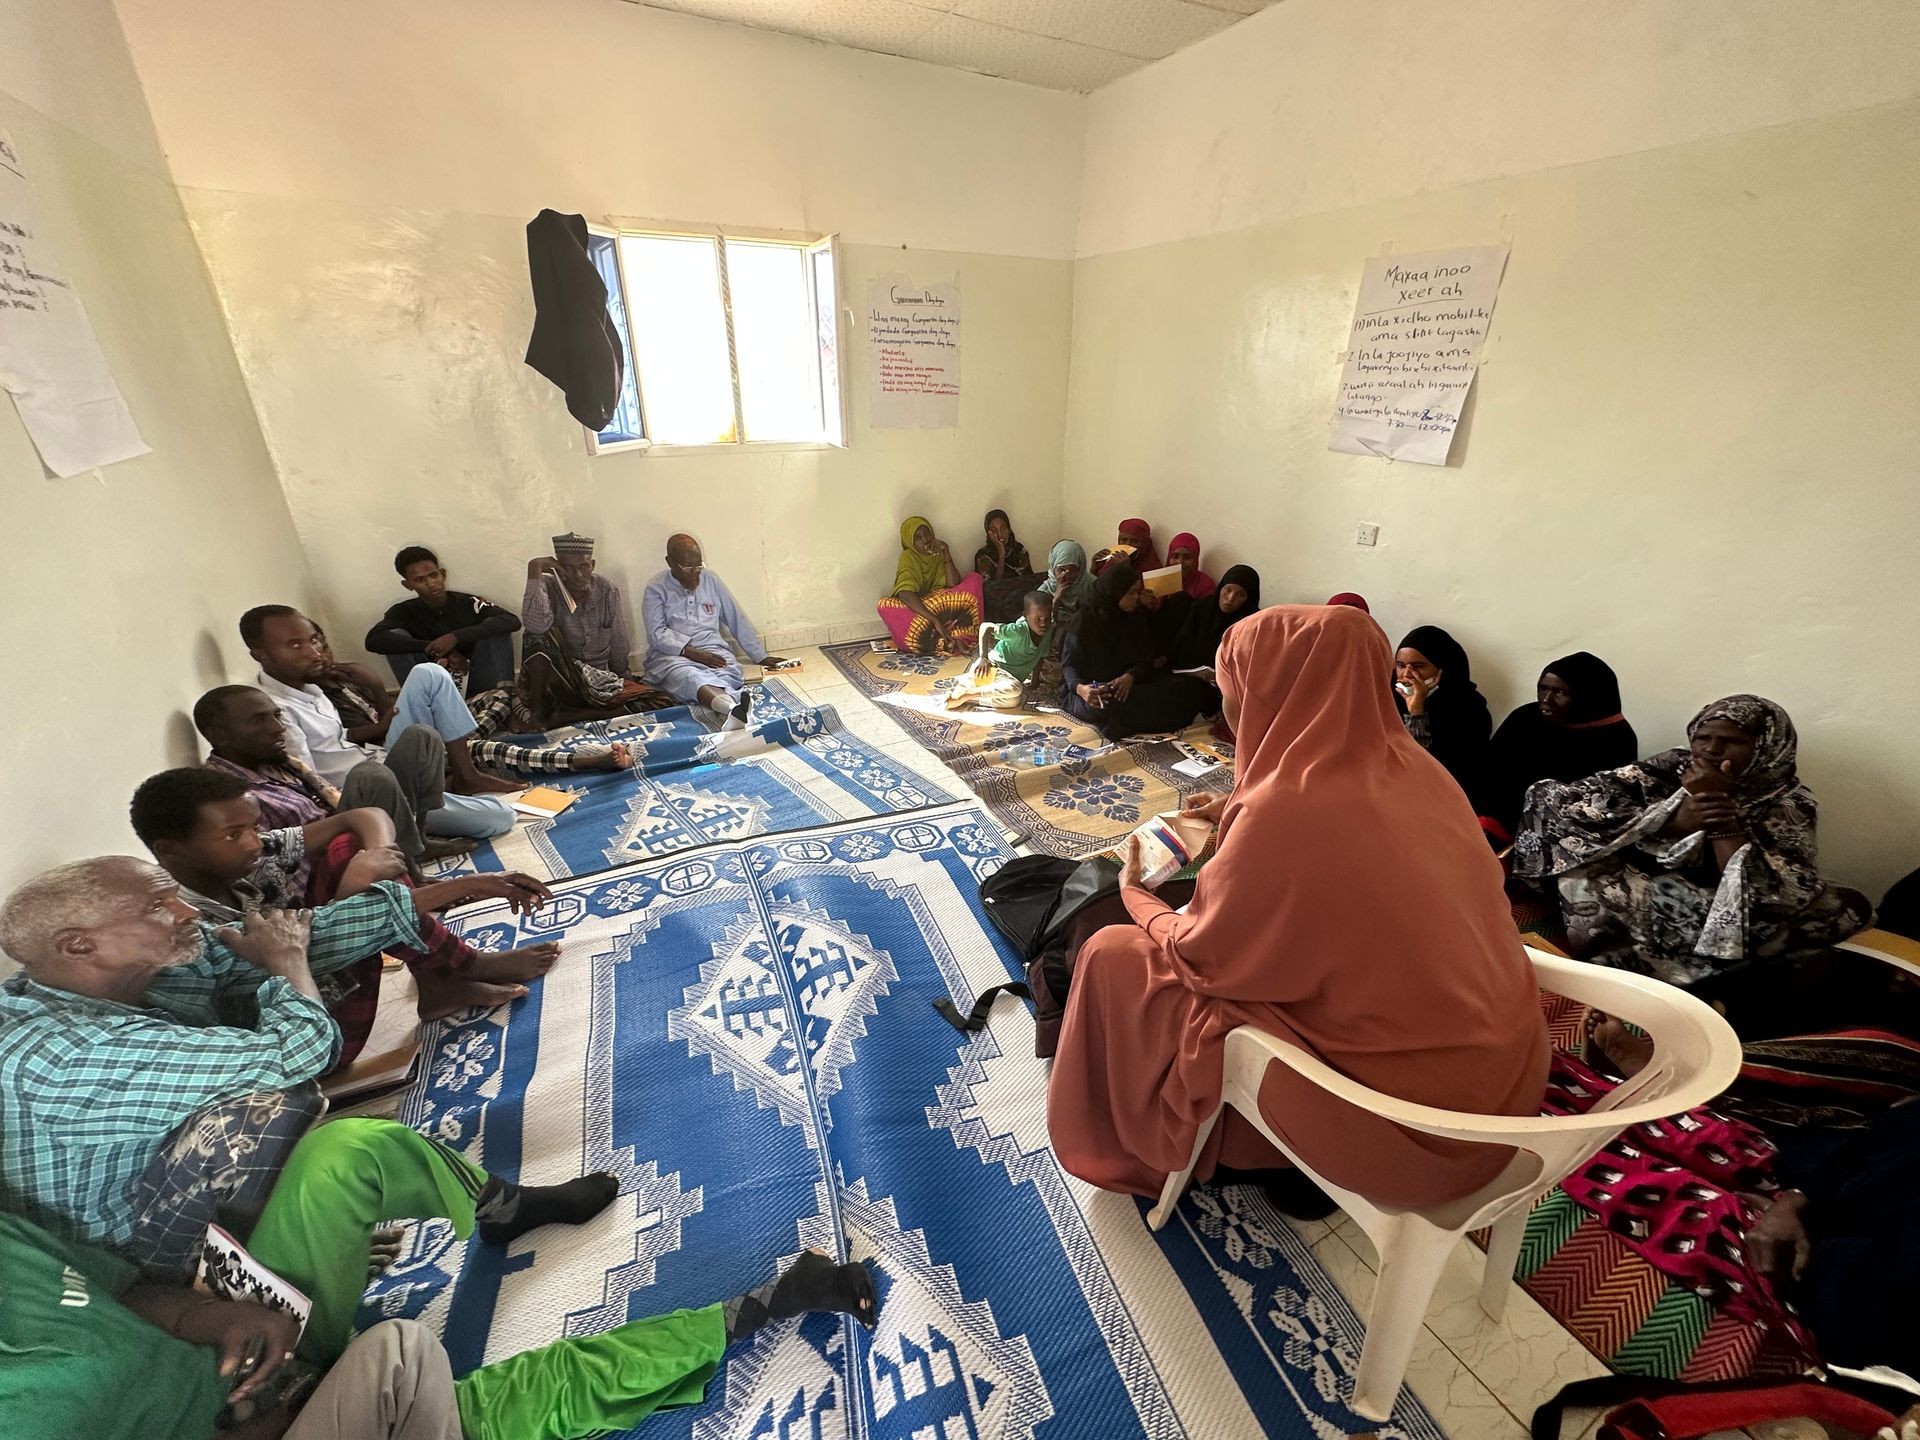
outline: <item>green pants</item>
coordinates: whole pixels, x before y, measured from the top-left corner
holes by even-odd
[[[384,1220],[445,1218],[462,1240],[473,1232],[475,1202],[488,1176],[464,1158],[410,1129],[384,1119],[348,1118],[318,1126],[297,1144],[248,1242],[249,1251],[264,1265],[309,1295],[314,1306],[299,1348],[303,1358],[322,1367],[331,1365],[346,1347],[366,1281],[372,1234]],[[718,1305],[641,1320],[596,1335],[564,1339],[477,1370],[456,1384],[463,1425],[469,1440],[567,1440],[630,1428],[655,1409],[698,1402],[726,1347],[723,1308]]]

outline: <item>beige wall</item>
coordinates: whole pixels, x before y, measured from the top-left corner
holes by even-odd
[[[1610,62],[1543,82],[1548,25],[1573,7],[1461,6],[1486,22],[1469,38],[1532,64],[1474,68],[1456,40],[1440,39],[1463,105],[1485,120],[1483,153],[1441,155],[1466,143],[1439,96],[1416,88],[1362,126],[1301,118],[1297,142],[1255,159],[1242,128],[1295,94],[1372,85],[1373,51],[1328,52],[1320,32],[1356,7],[1292,0],[1249,24],[1238,47],[1213,42],[1095,96],[1082,250],[1077,266],[1065,508],[1069,525],[1104,534],[1115,516],[1137,512],[1217,542],[1215,563],[1256,562],[1270,599],[1319,602],[1336,589],[1363,591],[1394,638],[1417,622],[1443,623],[1466,644],[1497,713],[1525,698],[1543,661],[1581,647],[1614,663],[1645,745],[1668,746],[1699,703],[1744,688],[1778,698],[1796,717],[1831,871],[1874,891],[1920,861],[1920,740],[1908,720],[1920,689],[1903,657],[1920,515],[1914,484],[1914,379],[1920,372],[1920,303],[1906,277],[1920,237],[1920,102],[1910,100],[1705,139],[1708,106],[1664,111],[1667,127],[1624,138],[1588,83],[1618,80]],[[1390,243],[1398,254],[1505,237],[1513,244],[1484,366],[1447,468],[1331,454],[1327,428],[1362,262]],[[1688,6],[1703,22],[1666,56],[1652,50],[1622,106],[1659,102],[1668,66],[1714,52],[1725,69],[1696,74],[1711,96],[1745,78],[1779,96],[1788,83],[1740,67],[1779,62],[1802,109],[1841,109],[1850,75],[1867,98],[1915,85],[1913,44],[1887,55],[1909,6],[1826,7],[1795,62],[1781,54],[1785,6],[1740,7],[1754,26],[1712,28],[1717,6]],[[1287,168],[1325,142],[1373,188],[1393,182],[1403,193],[1337,209],[1339,186],[1294,186]],[[1140,135],[1176,111],[1185,135],[1216,137],[1179,173]],[[1448,175],[1527,164],[1523,144],[1555,165],[1458,185]],[[1123,206],[1098,177],[1125,172],[1149,178]],[[1652,5],[1608,7],[1657,37]],[[1382,526],[1377,549],[1354,545],[1358,522]],[[1129,236],[1191,236],[1128,249]],[[1261,197],[1208,214],[1221,196]]]
[[[196,759],[186,709],[204,688],[250,672],[233,621],[268,589],[299,602],[309,594],[307,570],[200,257],[165,169],[118,24],[107,0],[0,0],[0,119],[32,168],[43,224],[63,256],[122,392],[153,453],[69,480],[48,478],[10,400],[0,396],[0,484],[11,547],[0,575],[12,759],[0,774],[0,812],[10,817],[0,852],[0,892],[50,864],[99,852],[141,852],[124,819],[130,790],[149,772]]]
[[[568,526],[600,536],[602,564],[635,603],[674,529],[701,534],[710,560],[770,633],[807,640],[874,632],[873,601],[891,579],[899,517],[922,509],[970,555],[985,508],[1004,503],[1030,538],[1052,540],[1057,524],[1083,99],[603,0],[416,0],[401,8],[376,0],[121,0],[136,58],[337,636],[354,638],[399,594],[389,564],[395,547],[415,541],[438,547],[459,582],[516,604],[527,559]],[[841,233],[847,300],[863,318],[866,276],[891,270],[963,281],[963,396],[958,430],[876,432],[868,427],[862,326],[849,334],[853,417],[849,448],[589,457],[558,392],[520,363],[531,322],[523,224],[542,205],[604,218],[622,216]],[[341,46],[339,35],[377,33],[382,44]]]

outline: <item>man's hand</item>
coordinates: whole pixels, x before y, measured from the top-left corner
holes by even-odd
[[[1182,807],[1182,813],[1202,818],[1217,827],[1223,821],[1225,809],[1230,797],[1228,795],[1202,792],[1188,797]]]
[[[431,659],[439,660],[453,653],[458,647],[458,637],[451,632],[437,637],[426,643],[425,652]]]
[[[260,1390],[281,1366],[293,1358],[299,1328],[290,1314],[253,1303],[224,1300],[195,1306],[180,1317],[176,1337],[188,1343],[213,1348],[219,1357],[218,1374],[236,1383],[228,1399],[242,1400]],[[243,1377],[239,1373],[250,1357],[257,1357],[257,1364]]]
[[[789,663],[785,658],[773,655],[766,655],[757,663],[764,669],[771,669],[785,665]]]
[[[1804,1193],[1789,1190],[1776,1196],[1747,1233],[1747,1251],[1756,1271],[1778,1283],[1787,1280],[1798,1281],[1803,1277],[1811,1256],[1811,1239],[1805,1227],[1803,1218],[1809,1199]]]
[[[1144,888],[1144,865],[1141,842],[1137,834],[1129,836],[1120,875],[1120,884],[1122,888]]]
[[[538,578],[544,574],[558,576],[559,568],[557,560],[550,556],[542,556],[529,561],[527,573],[530,581]]]
[[[553,899],[550,889],[538,879],[522,872],[502,872],[475,877],[478,883],[471,898],[496,898],[506,900],[514,914],[528,914]]]
[[[701,666],[714,669],[725,669],[728,663],[727,657],[689,643],[681,652],[682,656]]]
[[[361,893],[378,882],[404,879],[409,873],[405,857],[397,845],[391,844],[372,848],[364,848],[354,855],[343,870],[337,893],[343,897]]]
[[[471,663],[468,657],[454,650],[435,662],[440,664],[455,678],[463,677],[470,672]]]
[[[272,974],[285,974],[292,970],[306,970],[306,951],[312,928],[312,912],[307,910],[257,910],[246,914],[240,927],[222,927],[214,933],[225,947],[255,966]]]

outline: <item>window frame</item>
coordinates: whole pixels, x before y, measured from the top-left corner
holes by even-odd
[[[622,361],[631,365],[643,432],[641,438],[608,442],[583,426],[589,456],[634,452],[663,456],[848,449],[851,426],[849,386],[846,371],[846,310],[840,236],[761,228],[660,221],[612,215],[604,222],[587,222],[588,232],[614,241],[612,252],[622,306],[631,327],[632,313],[620,241],[625,235],[707,239],[715,244],[733,395],[736,434],[746,434],[725,242],[771,242],[792,246],[802,251],[809,313],[819,323],[818,257],[825,254],[832,281],[836,404],[829,405],[824,362],[815,365],[815,382],[820,391],[823,438],[794,440],[737,440],[693,443],[654,441],[647,413],[645,381],[630,340]]]

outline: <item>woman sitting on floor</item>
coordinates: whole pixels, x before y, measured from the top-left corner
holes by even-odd
[[[901,545],[893,591],[876,606],[898,650],[921,654],[967,654],[973,650],[982,616],[982,578],[976,573],[961,577],[946,542],[938,539],[929,521],[913,515],[900,525]]]
[[[986,542],[977,550],[974,560],[975,571],[983,578],[983,618],[994,623],[1014,621],[1020,617],[1024,598],[1036,579],[1026,547],[1016,539],[1006,510],[993,509],[985,517]]]
[[[1688,745],[1578,782],[1541,781],[1528,792],[1514,848],[1515,873],[1533,878],[1557,877],[1571,951],[1584,960],[1649,973],[1727,1001],[1744,1036],[1756,1035],[1738,1012],[1745,1006],[1759,1008],[1798,958],[1810,956],[1867,926],[1872,912],[1863,895],[1823,882],[1816,863],[1816,801],[1796,775],[1797,735],[1783,708],[1755,695],[1736,695],[1707,705],[1687,726]]]
[[[1232,627],[1251,617],[1259,608],[1260,578],[1251,566],[1237,565],[1229,568],[1216,591],[1194,603],[1176,636],[1167,658],[1168,667],[1175,670],[1205,669],[1214,671],[1220,644]],[[1217,714],[1221,707],[1221,697],[1213,676],[1206,677],[1209,693],[1205,713]]]
[[[1071,1173],[1104,1188],[1151,1197],[1188,1161],[1197,1129],[1219,1105],[1225,1036],[1248,1023],[1291,1041],[1363,1084],[1413,1102],[1490,1114],[1536,1115],[1543,1094],[1550,1052],[1531,967],[1509,914],[1500,870],[1458,788],[1406,733],[1378,680],[1390,659],[1384,636],[1368,617],[1340,608],[1291,606],[1264,610],[1227,633],[1218,657],[1227,715],[1238,736],[1234,793],[1189,802],[1219,825],[1217,853],[1200,872],[1189,910],[1178,914],[1138,884],[1137,858],[1123,874],[1123,896],[1134,923],[1098,931],[1079,953],[1049,1090],[1048,1123],[1056,1155]],[[1412,1134],[1332,1097],[1294,1072],[1274,1066],[1261,1089],[1261,1111],[1269,1126],[1328,1180],[1387,1206],[1418,1206],[1466,1194],[1488,1182],[1509,1162],[1509,1151]],[[1244,1120],[1225,1116],[1195,1171],[1203,1181],[1218,1163],[1246,1170],[1286,1163]],[[1276,1176],[1278,1202],[1302,1211],[1313,1191]]]
[[[1163,568],[1163,563],[1153,541],[1151,527],[1143,518],[1128,518],[1119,523],[1115,545],[1101,550],[1094,555],[1092,565],[1096,577],[1117,559],[1128,559],[1140,575],[1151,569]]]
[[[1074,629],[1078,616],[1092,594],[1094,579],[1088,568],[1086,552],[1079,542],[1063,538],[1053,546],[1048,558],[1048,576],[1039,588],[1053,599],[1047,650],[1037,666],[1030,683],[1036,695],[1052,696],[1060,688],[1060,657],[1066,636]]]
[[[1477,796],[1492,726],[1489,707],[1472,680],[1467,652],[1445,631],[1435,626],[1421,626],[1408,633],[1398,646],[1393,665],[1395,701],[1408,733],[1444,767],[1469,796]]]
[[[1111,742],[1134,735],[1175,731],[1185,728],[1206,708],[1208,686],[1192,677],[1175,676],[1159,665],[1151,627],[1143,605],[1144,587],[1130,562],[1116,561],[1097,578],[1091,598],[1062,647],[1060,704],[1073,716],[1094,726]]]
[[[1180,566],[1182,573],[1182,593],[1192,601],[1201,601],[1214,594],[1218,587],[1214,579],[1199,568],[1201,548],[1197,538],[1187,531],[1174,536],[1168,547],[1167,564]]]
[[[1516,708],[1493,734],[1478,797],[1483,815],[1497,824],[1501,842],[1511,841],[1528,787],[1540,780],[1572,781],[1632,763],[1639,756],[1636,733],[1623,716],[1619,687],[1614,671],[1599,658],[1583,650],[1551,662],[1538,678],[1536,702]]]

